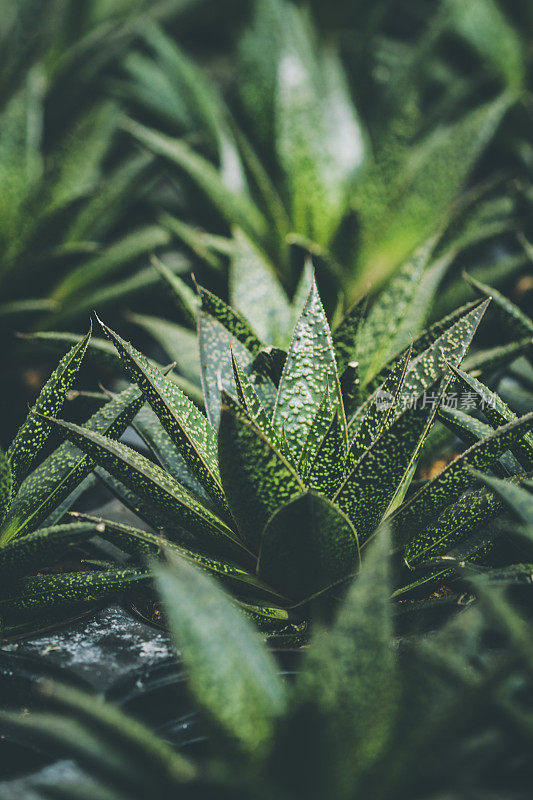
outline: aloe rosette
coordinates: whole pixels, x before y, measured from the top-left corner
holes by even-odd
[[[306,627],[310,602],[330,601],[357,572],[365,547],[386,520],[392,525],[394,548],[403,553],[405,562],[396,575],[396,596],[430,595],[450,573],[450,564],[460,551],[461,560],[475,559],[489,550],[494,534],[489,525],[505,506],[494,492],[479,487],[473,470],[505,472],[508,480],[520,483],[532,467],[532,412],[518,418],[496,395],[460,367],[490,300],[486,297],[467,305],[405,344],[405,322],[413,311],[411,278],[421,267],[418,253],[365,313],[364,301],[351,309],[331,332],[314,279],[286,351],[263,342],[246,318],[201,286],[192,312],[197,318],[201,376],[205,414],[166,375],[122,337],[102,323],[128,378],[137,386],[145,403],[133,424],[151,451],[151,458],[99,430],[58,420],[47,420],[91,460],[110,487],[152,530],[86,516],[84,520],[105,526],[105,535],[142,564],[149,553],[159,551],[162,540],[230,585],[241,606],[270,634],[299,634]],[[437,418],[465,441],[469,447],[430,481],[413,483],[418,458],[432,446],[428,434]],[[480,400],[488,393],[494,398],[486,423],[443,406],[442,400],[451,381],[463,381]],[[498,365],[498,353],[476,353],[478,375]],[[386,325],[396,313],[394,332]],[[172,285],[183,301],[183,287]],[[272,317],[281,310],[272,305]]]

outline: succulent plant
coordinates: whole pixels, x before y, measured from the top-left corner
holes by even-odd
[[[394,636],[391,572],[388,556],[390,545],[385,529],[372,543],[329,631],[316,630],[290,681],[283,677],[271,651],[258,639],[258,634],[214,581],[172,553],[167,563],[154,566],[159,591],[165,604],[176,647],[186,667],[189,690],[202,719],[204,739],[201,749],[174,750],[168,741],[109,702],[75,689],[47,684],[41,690],[46,699],[46,712],[0,715],[1,732],[52,755],[74,759],[82,770],[66,779],[53,772],[31,783],[34,796],[70,800],[144,800],[148,795],[165,798],[287,799],[346,800],[360,796],[383,800],[470,797],[525,800],[530,793],[531,702],[523,687],[533,680],[531,627],[498,592],[479,581],[475,592],[481,597],[438,633],[423,640],[398,641]],[[498,632],[499,648],[483,646],[483,640]]]
[[[230,584],[237,598],[263,629],[279,637],[303,633],[312,606],[328,605],[358,571],[361,554],[386,519],[392,525],[394,548],[405,557],[395,576],[395,595],[403,600],[437,593],[450,576],[454,560],[475,559],[489,549],[496,534],[488,525],[504,507],[492,491],[474,489],[477,479],[471,470],[494,471],[520,483],[533,467],[532,412],[518,418],[492,391],[459,368],[490,299],[476,300],[409,341],[410,321],[416,326],[423,284],[414,290],[424,262],[419,252],[365,314],[364,303],[354,307],[331,333],[314,280],[286,352],[263,342],[243,316],[200,286],[197,313],[202,386],[207,417],[157,367],[106,325],[102,328],[115,347],[127,377],[137,384],[147,404],[133,424],[152,452],[152,458],[89,427],[49,418],[49,423],[94,462],[112,490],[156,532],[95,518],[90,521],[105,525],[106,535],[138,560],[159,549],[161,535],[181,553]],[[468,448],[429,481],[412,483],[420,453],[432,443],[428,434],[437,416],[467,443]],[[451,379],[466,387],[471,406],[484,403],[488,424],[447,406]],[[282,295],[275,295],[257,313],[257,320],[274,320],[287,309]],[[501,352],[476,354],[478,375],[502,363]],[[505,359],[524,351],[523,340],[504,352]],[[172,283],[181,302],[184,298],[181,285]]]

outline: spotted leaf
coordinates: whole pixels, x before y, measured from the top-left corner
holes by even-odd
[[[350,442],[348,458],[349,463],[353,464],[368,448],[381,432],[391,423],[394,418],[393,412],[401,401],[401,394],[407,368],[410,358],[410,350],[408,350],[404,357],[400,358],[376,393],[368,398],[360,407],[350,422],[348,429]]]
[[[8,510],[10,503],[12,488],[12,476],[9,461],[5,453],[0,448],[0,525]]]
[[[156,565],[154,569],[157,584],[165,606],[173,638],[190,676],[189,687],[197,704],[214,724],[215,732],[222,730],[226,744],[236,746],[242,751],[257,756],[258,752],[267,748],[271,740],[275,719],[285,710],[285,689],[272,654],[263,647],[253,627],[209,577],[186,561],[169,554],[170,566]]]
[[[467,280],[478,293],[493,300],[495,310],[507,326],[509,330],[513,335],[521,337],[531,337],[533,334],[533,320],[527,316],[524,312],[509,300],[497,290],[477,280],[471,276],[465,275]]]
[[[280,381],[273,418],[274,426],[283,427],[290,446],[297,458],[300,454],[326,390],[330,386],[330,397],[333,410],[338,409],[344,419],[340,389],[331,334],[315,282],[314,283],[294,332]]]
[[[188,466],[185,460],[151,408],[144,406],[137,415],[133,423],[134,428],[149,447],[161,465],[165,469],[188,490],[205,502],[209,504],[211,501],[208,494]]]
[[[276,394],[275,386],[266,374],[253,369],[253,357],[248,349],[211,315],[200,310],[198,321],[198,328],[201,363],[201,375],[206,411],[211,424],[215,427],[219,425],[220,409],[220,385],[233,394],[237,392],[233,375],[232,352],[251,382],[264,408],[268,411],[273,408]]]
[[[485,470],[509,448],[511,444],[533,427],[533,411],[531,413],[501,427],[474,444],[446,467],[435,477],[417,491],[392,515],[391,520],[399,543],[404,543],[426,524],[436,517],[447,504],[457,499],[475,480],[470,469]]]
[[[101,323],[104,330],[117,349],[126,372],[131,379],[136,382],[173,442],[179,450],[189,467],[216,502],[224,507],[224,498],[220,483],[216,453],[216,433],[204,416],[188,398],[167,378],[153,367],[142,354],[108,327]]]
[[[148,555],[156,555],[162,551],[175,553],[186,560],[191,562],[201,569],[214,575],[222,581],[242,590],[256,592],[260,595],[266,595],[277,596],[275,590],[265,584],[255,575],[233,562],[219,560],[192,550],[170,541],[160,535],[122,523],[103,519],[82,514],[77,514],[78,519],[92,521],[92,529],[97,526],[99,534],[120,548],[131,554],[143,563]]]
[[[231,354],[234,380],[239,400],[249,416],[252,420],[268,439],[274,443],[279,443],[279,438],[252,384],[242,368],[239,364],[232,351]]]
[[[458,369],[452,368],[454,373],[465,388],[476,395],[481,405],[481,409],[491,425],[495,428],[508,422],[515,421],[517,417],[498,395],[492,391],[477,379]],[[533,435],[525,431],[523,437],[513,442],[510,448],[518,460],[527,471],[533,469]]]
[[[419,563],[445,554],[460,541],[479,526],[493,519],[501,510],[503,505],[495,495],[484,490],[479,490],[470,493],[455,503],[445,508],[436,521],[414,537],[406,549],[405,558],[408,564],[414,566]]]
[[[445,407],[441,406],[439,410],[439,419],[449,430],[469,447],[491,433],[493,429],[486,423],[457,409]],[[507,474],[514,474],[521,469],[511,453],[506,452],[500,457],[499,462],[495,461],[491,466],[491,470],[495,473],[503,477]]]
[[[54,424],[60,432],[118,479],[134,490],[140,498],[146,498],[149,502],[154,503],[173,515],[176,525],[181,525],[196,535],[200,547],[205,545],[221,552],[237,552],[241,549],[238,537],[219,516],[193,496],[167,472],[143,456],[122,443],[113,440],[94,431],[89,431],[79,426],[55,419]]]
[[[47,611],[82,604],[93,603],[111,595],[121,593],[128,589],[149,583],[151,577],[148,570],[139,568],[110,568],[102,571],[61,573],[57,574],[33,576],[19,579],[10,585],[0,601],[0,615],[9,623],[13,616],[16,620],[21,616],[32,616],[38,611]]]
[[[0,550],[0,576],[3,583],[9,582],[24,575],[39,572],[45,564],[50,564],[70,547],[82,544],[98,532],[98,524],[94,522],[86,522],[59,525],[41,529],[12,541]]]
[[[508,507],[514,512],[519,519],[527,525],[533,525],[533,494],[531,490],[533,486],[530,482],[525,481],[524,486],[520,486],[515,482],[508,480],[502,480],[489,475],[474,473],[478,479],[484,483],[488,488],[495,492]],[[529,486],[529,490],[525,487]]]
[[[474,335],[490,301],[489,299],[466,306],[433,326],[411,345],[411,358],[406,371],[402,392],[407,397],[415,397],[426,391],[436,378],[446,370],[449,365],[459,366],[467,351]],[[378,386],[366,401],[366,405],[374,403],[382,386]],[[407,349],[387,366],[387,371],[395,367],[400,359],[405,358]],[[382,382],[389,373],[385,371],[379,377]],[[359,411],[354,419],[360,419]]]
[[[201,308],[203,312],[210,315],[222,325],[229,333],[246,347],[254,357],[264,345],[254,332],[249,324],[241,315],[222,300],[205,288],[197,286],[201,303]]]
[[[312,488],[322,493],[328,497],[332,497],[338,488],[345,473],[346,459],[346,448],[338,412],[335,413],[323,437],[309,466],[305,481]]]
[[[317,409],[311,426],[303,446],[298,465],[298,470],[304,480],[312,463],[314,462],[317,451],[323,440],[329,428],[333,418],[334,412],[331,404],[329,386],[328,386],[325,391],[321,402]]]
[[[14,491],[19,486],[24,477],[28,474],[35,459],[50,432],[50,426],[47,421],[38,415],[55,416],[61,410],[68,391],[76,377],[91,336],[91,329],[87,334],[64,355],[59,364],[42,389],[30,413],[16,435],[10,446],[7,454],[10,464]]]
[[[363,383],[367,383],[392,356],[405,345],[419,332],[415,328],[406,333],[403,329],[404,321],[409,325],[409,313],[413,306],[420,305],[420,299],[417,295],[417,290],[435,245],[435,237],[431,237],[401,266],[390,281],[378,296],[367,316],[357,338],[356,360],[361,363]]]
[[[339,375],[343,374],[350,361],[357,360],[357,344],[358,336],[364,320],[367,307],[367,298],[365,297],[350,308],[336,328],[332,331],[332,337],[335,354]]]
[[[401,485],[403,477],[418,454],[437,411],[438,399],[433,405],[429,404],[424,408],[422,403],[418,408],[404,409],[391,425],[383,432],[363,454],[351,469],[332,499],[347,515],[356,529],[361,543],[371,534],[382,518]]]
[[[94,468],[94,461],[68,442],[61,445],[36,468],[23,482],[0,529],[0,545],[4,545],[12,539],[35,530],[59,507],[65,504],[65,511],[69,499]],[[144,399],[137,386],[132,386],[122,392],[99,409],[85,424],[85,429],[89,431],[97,431],[111,437],[118,437],[122,434],[143,404]]]

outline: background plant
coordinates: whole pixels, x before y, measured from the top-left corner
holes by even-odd
[[[131,48],[147,19],[165,21],[168,30],[178,15],[185,40],[189,36],[194,7],[206,3],[173,1],[125,3],[121,0],[76,2],[22,0],[14,4],[7,0],[0,5],[3,22],[1,36],[3,57],[0,72],[0,179],[3,185],[0,206],[0,331],[5,343],[2,353],[2,379],[10,389],[3,395],[0,440],[5,446],[22,420],[13,411],[35,396],[46,374],[42,352],[36,357],[29,347],[10,347],[14,331],[37,326],[70,327],[77,331],[86,326],[88,309],[142,292],[155,282],[153,272],[146,268],[148,255],[165,247],[169,251],[170,236],[151,216],[149,198],[154,179],[153,160],[147,153],[140,153],[120,130],[121,108],[105,88],[115,61]],[[175,254],[172,269],[186,269],[187,261]],[[28,370],[20,370],[21,360]]]
[[[483,14],[479,5],[471,9],[472,19],[465,21],[457,3],[422,7],[396,2],[375,11],[360,7],[347,44],[340,35],[320,42],[306,14],[287,2],[257,2],[253,22],[239,42],[238,71],[224,101],[176,45],[155,28],[145,31],[146,53],[131,53],[123,64],[130,81],[119,84],[121,97],[129,99],[138,117],[152,119],[159,129],[130,123],[133,134],[174,168],[180,190],[166,203],[173,216],[160,218],[198,259],[216,267],[238,244],[211,234],[226,234],[233,224],[241,227],[270,261],[290,294],[294,289],[302,253],[310,250],[321,256],[321,268],[345,288],[350,298],[365,292],[368,280],[377,285],[431,234],[449,228],[441,246],[453,262],[465,249],[487,279],[501,280],[525,265],[524,252],[507,233],[515,228],[517,208],[511,197],[509,177],[517,172],[517,162],[492,153],[473,176],[473,168],[499,128],[503,115],[520,96],[524,86],[524,58],[520,38],[494,4],[487,10],[488,35],[505,41],[505,55],[499,64],[479,60],[480,41],[470,29]],[[445,51],[442,45],[452,37],[466,41],[478,60],[474,76],[465,73],[452,45]],[[405,30],[396,23],[402,13],[406,19]],[[456,296],[446,310],[461,302]]]

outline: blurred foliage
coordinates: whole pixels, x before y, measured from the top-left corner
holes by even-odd
[[[176,556],[155,569],[159,590],[168,610],[174,644],[186,668],[188,689],[202,723],[201,732],[187,748],[174,749],[169,742],[170,728],[164,727],[164,736],[107,701],[74,688],[47,683],[39,687],[40,712],[3,713],[0,718],[2,733],[50,755],[73,759],[80,769],[63,778],[54,770],[31,785],[36,797],[72,800],[144,800],[148,797],[193,800],[348,800],[359,797],[387,800],[447,800],[453,798],[496,800],[526,800],[530,797],[532,722],[531,692],[533,639],[525,614],[506,600],[500,589],[477,582],[478,603],[466,601],[462,613],[440,631],[422,640],[401,639],[395,635],[385,534],[372,545],[329,633],[317,626],[310,647],[301,654],[296,674],[286,676],[245,618],[210,578]]]
[[[455,279],[460,266],[478,269],[480,278],[500,281],[524,269],[527,260],[516,236],[521,196],[515,181],[524,168],[510,137],[524,130],[525,45],[515,28],[494,3],[469,4],[467,15],[458,3],[411,3],[343,4],[316,10],[321,24],[316,30],[308,13],[280,0],[261,0],[255,4],[251,22],[238,39],[236,59],[216,82],[189,59],[184,50],[155,27],[144,32],[145,50],[130,54],[124,61],[125,78],[115,88],[144,126],[128,125],[137,138],[166,160],[165,175],[175,185],[174,195],[166,194],[163,201],[175,219],[160,218],[198,260],[222,263],[233,242],[212,237],[212,233],[227,235],[233,223],[241,226],[270,259],[289,293],[293,291],[304,251],[325,262],[324,271],[353,297],[365,292],[368,282],[378,286],[428,235],[445,233],[443,247],[456,258],[450,294],[459,290]],[[447,298],[447,310],[464,298]]]
[[[445,258],[434,319],[465,301],[467,288],[457,277],[463,267],[481,280],[500,286],[520,304],[531,301],[531,287],[519,281],[531,262],[526,243],[531,240],[531,54],[532,14],[526,3],[490,0],[428,2],[395,0],[293,4],[279,0],[134,0],[93,0],[80,4],[74,0],[2,0],[0,87],[0,244],[0,332],[7,335],[3,364],[32,359],[38,368],[24,374],[23,394],[31,398],[39,384],[42,355],[27,345],[10,348],[14,330],[33,328],[85,328],[87,310],[112,304],[114,314],[131,307],[167,315],[162,295],[151,291],[154,280],[147,256],[162,250],[172,271],[194,271],[215,290],[227,296],[227,264],[234,251],[233,225],[248,232],[292,298],[304,259],[312,253],[328,311],[333,312],[342,288],[346,302],[385,280],[421,241],[436,235],[435,261]],[[9,375],[13,391],[21,373]]]

